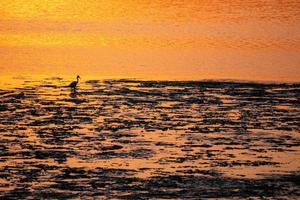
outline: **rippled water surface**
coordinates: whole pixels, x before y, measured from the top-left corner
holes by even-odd
[[[300,83],[300,0],[294,0],[127,0],[86,0],[82,1],[68,0],[9,0],[0,3],[0,199],[92,199],[96,198],[144,199],[255,198],[275,198],[290,199],[300,197]],[[75,73],[83,77],[76,92],[66,87]],[[264,82],[220,81],[191,81],[189,80],[247,80]]]
[[[20,0],[0,1],[0,74],[11,74],[16,75],[29,74],[61,76],[79,74],[86,75],[96,75],[103,78],[132,78],[170,80],[230,79],[248,80],[300,81],[300,56],[300,4],[299,0],[183,0],[142,0],[116,1],[104,0],[100,1],[90,0],[83,1],[67,0],[44,1],[40,0],[26,1]]]
[[[130,198],[192,198],[207,197],[214,198],[221,197],[225,198],[270,197],[296,198],[300,194],[299,181],[300,159],[300,84],[270,84],[233,82],[157,81],[115,80],[90,80],[81,82],[76,92],[64,87],[70,82],[60,78],[49,78],[41,80],[20,79],[21,84],[13,89],[0,89],[0,197],[5,198],[87,198],[91,197]]]

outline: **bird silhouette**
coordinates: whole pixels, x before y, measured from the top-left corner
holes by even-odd
[[[71,88],[74,90],[76,90],[77,85],[79,82],[80,77],[78,74],[76,80],[77,78],[77,80],[70,83],[69,86]]]

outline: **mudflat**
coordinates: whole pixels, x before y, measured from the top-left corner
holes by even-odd
[[[79,83],[79,87],[75,92],[66,86],[69,82],[62,78],[55,77],[37,81],[25,80],[18,87],[0,90],[0,198],[5,199],[44,199],[101,198],[139,199],[158,198],[162,199],[203,198],[252,198],[273,197],[287,199],[300,197],[300,83],[271,83],[216,81],[160,81],[118,80],[90,80]]]

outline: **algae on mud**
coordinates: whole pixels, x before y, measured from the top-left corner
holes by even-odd
[[[64,86],[69,82],[62,78],[52,78],[39,81],[24,80],[23,84],[15,88],[0,89],[0,198],[70,198],[87,197],[134,198],[195,198],[199,197],[218,198],[277,197],[292,198],[300,195],[299,179],[300,161],[300,84],[231,82],[219,81],[150,81],[128,80],[91,80],[81,83],[78,90],[74,93]]]

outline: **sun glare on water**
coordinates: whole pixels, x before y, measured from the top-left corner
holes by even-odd
[[[58,73],[62,75],[80,74],[87,75],[87,71],[94,75],[116,77],[132,77],[148,79],[190,80],[209,79],[232,79],[255,80],[290,81],[300,81],[299,75],[300,27],[300,1],[290,0],[282,2],[276,1],[243,1],[239,0],[229,1],[189,1],[185,0],[167,1],[157,0],[151,1],[145,0],[141,1],[133,0],[126,1],[90,0],[83,1],[67,0],[54,0],[50,1],[34,0],[30,1],[20,0],[0,1],[0,53],[2,58],[0,62],[0,74],[32,73],[41,75]],[[77,70],[70,71],[70,66],[78,65]]]

